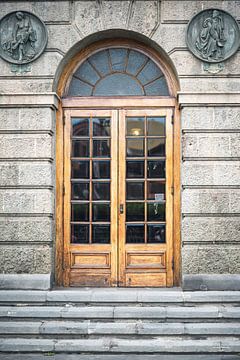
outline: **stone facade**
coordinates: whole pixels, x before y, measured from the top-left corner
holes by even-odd
[[[74,47],[84,47],[84,43],[91,37],[96,40],[111,36],[110,29],[115,36],[123,30],[132,38],[140,38],[151,46],[158,45],[166,52],[175,67],[180,85],[178,97],[181,114],[182,162],[181,167],[182,203],[182,275],[226,274],[239,274],[240,270],[240,93],[240,51],[223,63],[223,68],[218,72],[211,66],[207,69],[201,61],[195,58],[187,48],[185,41],[185,33],[188,21],[202,9],[216,7],[227,11],[240,22],[240,0],[220,1],[180,0],[144,1],[137,0],[119,1],[101,1],[3,1],[1,5],[1,17],[15,10],[29,11],[40,17],[47,27],[49,40],[45,52],[35,61],[29,64],[26,72],[22,73],[0,58],[0,86],[2,95],[0,99],[0,237],[0,262],[1,282],[5,275],[7,286],[11,283],[7,274],[43,274],[43,286],[47,286],[45,274],[54,274],[55,232],[55,133],[56,111],[58,107],[58,97],[56,93],[56,84],[64,62],[71,57]]]

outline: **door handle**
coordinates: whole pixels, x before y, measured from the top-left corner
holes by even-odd
[[[119,207],[120,213],[121,214],[125,213],[124,212],[124,204],[120,204],[120,209]]]

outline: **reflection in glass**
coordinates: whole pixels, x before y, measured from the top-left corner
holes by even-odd
[[[110,200],[110,183],[105,183],[99,182],[97,183],[93,183],[93,200]]]
[[[93,136],[110,136],[110,119],[108,118],[94,118],[92,119],[93,123]]]
[[[148,142],[148,156],[165,156],[165,139],[163,138],[153,138],[149,139],[148,138],[147,144]]]
[[[129,54],[129,57],[126,71],[130,74],[135,75],[136,75],[147,60],[147,56],[139,52],[132,50],[131,50]]]
[[[126,242],[129,243],[144,243],[144,225],[131,225],[127,224],[126,227]]]
[[[128,139],[127,142],[127,156],[130,157],[140,157],[144,156],[144,140],[142,139]]]
[[[122,48],[116,49],[110,49],[109,51],[111,60],[112,68],[113,71],[124,71],[126,66],[127,60],[127,50]]]
[[[97,73],[90,63],[89,64],[88,60],[81,65],[80,66],[75,73],[75,76],[79,78],[84,81],[93,85],[100,79],[99,75]]]
[[[87,118],[72,118],[72,135],[75,136],[89,136],[89,119]]]
[[[144,176],[144,161],[129,161],[129,159],[126,163],[126,177],[129,178],[143,178]]]
[[[74,221],[89,221],[89,205],[86,203],[83,203],[79,204],[72,204],[72,215],[71,220]]]
[[[165,203],[155,202],[153,203],[148,203],[147,206],[147,220],[150,221],[165,221]]]
[[[72,224],[71,227],[71,243],[85,243],[83,244],[89,243],[89,225],[76,224]]]
[[[75,160],[77,161],[72,161],[71,173],[71,177],[75,179],[77,178],[82,179],[89,179],[89,161],[81,161]]]
[[[162,73],[158,66],[152,61],[148,61],[146,65],[147,66],[144,66],[140,73],[139,73],[137,77],[140,81],[144,85],[153,80],[163,75],[162,74]]]
[[[92,225],[92,243],[109,244],[110,242],[110,225],[94,225],[96,224]]]
[[[154,135],[157,136],[165,136],[165,117],[148,117],[147,120],[147,134],[150,136]]]
[[[138,203],[134,202],[136,203],[127,203],[126,206],[126,221],[144,221],[144,203]]]
[[[72,143],[72,157],[89,157],[89,140],[73,140]]]
[[[127,182],[126,187],[127,185],[126,193],[127,191],[127,200],[144,200],[144,182]]]
[[[147,184],[147,198],[150,200],[162,201],[165,200],[165,183],[160,181],[148,181]]]
[[[109,139],[107,140],[93,140],[93,157],[110,157],[110,141]]]
[[[72,183],[72,200],[89,200],[89,183]]]
[[[127,117],[127,135],[130,136],[139,136],[144,135],[144,117]]]
[[[96,179],[110,179],[110,161],[93,161],[92,169],[93,173],[93,178]]]
[[[147,230],[148,236],[148,243],[165,243],[165,225],[148,225],[148,232]]]
[[[169,94],[168,86],[165,78],[163,77],[160,78],[154,81],[149,84],[144,86],[145,94],[147,96],[153,96],[161,94],[163,96],[168,96]]]
[[[165,178],[165,160],[162,160],[158,161],[148,161],[147,167],[148,171],[147,174],[148,178]]]
[[[93,91],[93,96],[122,96],[120,95],[131,96],[143,96],[144,94],[143,88],[138,80],[129,75],[124,73],[114,73],[108,75],[100,80],[96,85]]]
[[[110,204],[102,203],[93,203],[92,206],[92,220],[94,221],[98,221],[109,222],[110,220]]]

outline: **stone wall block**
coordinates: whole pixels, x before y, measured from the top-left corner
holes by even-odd
[[[83,35],[86,36],[99,31],[102,30],[101,17],[99,2],[94,0],[90,1],[86,0],[88,1],[75,1],[74,5],[75,5],[74,13],[75,17],[75,23],[78,28]]]
[[[53,81],[54,80],[50,78],[48,79],[42,78],[44,79],[31,79],[31,81],[29,81],[29,79],[21,77],[18,78],[17,82],[15,77],[11,79],[1,79],[0,77],[0,83],[1,93],[4,94],[10,94],[27,93],[31,94],[35,93],[37,94],[41,93],[52,92]]]
[[[0,220],[0,242],[52,242],[52,218],[42,218],[34,217],[30,218],[24,217],[2,217]]]
[[[236,77],[235,78],[231,78],[230,82],[228,77],[216,77],[212,78],[212,77],[207,78],[203,77],[197,77],[191,78],[187,77],[183,77],[181,78],[180,79],[180,87],[182,92],[191,92],[189,93],[196,92],[205,93],[212,92],[229,93],[233,92],[237,93],[239,92],[240,84],[240,78]]]
[[[47,25],[48,32],[49,36],[47,47],[47,49],[57,49],[64,53],[65,53],[76,43],[80,40],[80,37],[78,32],[77,31],[74,26],[70,25],[65,25],[61,24],[63,25]]]
[[[211,242],[240,243],[240,219],[237,217],[184,217],[182,221],[182,239],[183,243],[194,242],[194,243],[203,242]]]
[[[156,30],[156,31],[153,35],[152,39],[158,43],[166,52],[169,52],[175,50],[175,51],[179,48],[186,47],[185,36],[186,25],[184,24],[161,24]]]
[[[240,213],[240,189],[186,189],[182,191],[182,212],[187,214],[192,213],[206,214],[211,213],[227,214],[232,213]]]
[[[152,33],[157,25],[159,20],[158,16],[158,1],[147,1],[136,0],[133,4],[132,14],[131,15],[129,25],[129,29],[134,31],[139,32],[147,36],[151,36]]]
[[[0,186],[13,186],[18,184],[19,174],[19,168],[18,164],[6,163],[0,163]]]
[[[20,245],[22,246],[14,245],[2,245],[0,255],[0,273],[19,273],[17,274],[25,273],[30,273],[35,274],[40,273],[41,274],[49,273],[51,269],[51,250],[48,245],[42,246],[38,246]]]
[[[124,29],[125,29],[127,25],[128,14],[129,8],[131,1],[129,0],[123,1],[119,0],[121,1],[102,1],[103,17],[103,25],[105,29],[119,28]]]

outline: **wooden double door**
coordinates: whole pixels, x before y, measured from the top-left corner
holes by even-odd
[[[173,196],[172,192],[173,180],[173,140],[172,109],[157,108],[133,109],[88,110],[87,109],[65,109],[64,137],[64,286],[122,286],[131,287],[147,286],[151,287],[172,286],[173,282],[172,260],[173,256]]]

